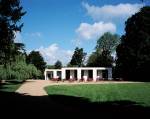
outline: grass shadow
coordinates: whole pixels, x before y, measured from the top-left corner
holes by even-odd
[[[138,115],[138,114],[142,115],[149,114],[150,112],[150,107],[146,107],[142,106],[139,104],[135,102],[127,100],[116,101],[104,102],[90,102],[87,98],[79,97],[70,96],[62,95],[49,95],[50,99],[57,104],[61,105],[65,109],[63,110],[68,109],[73,112],[84,114],[104,115],[108,114],[113,115],[121,114],[132,115]]]
[[[1,91],[5,92],[3,91],[8,92],[15,92],[15,90],[17,90],[24,81],[20,81],[16,80],[17,81],[13,80],[15,81],[8,80],[2,83],[0,83],[0,91]]]
[[[31,117],[40,117],[44,118],[56,116],[54,117],[65,117],[71,115],[74,117],[79,116],[88,117],[92,116],[107,117],[115,117],[120,115],[124,117],[132,117],[130,116],[137,117],[135,116],[142,117],[149,117],[150,109],[150,107],[144,107],[139,105],[138,103],[126,100],[122,101],[104,102],[99,103],[97,102],[91,102],[87,99],[82,97],[78,97],[62,95],[58,95],[40,96],[32,96],[15,93],[6,92],[0,91],[0,98],[1,116],[7,117],[8,116],[15,117],[18,115],[22,115],[27,118],[30,116]]]

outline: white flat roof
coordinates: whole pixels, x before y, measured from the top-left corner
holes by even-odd
[[[100,70],[111,69],[107,67],[65,67],[61,69],[83,69],[87,70],[90,69],[88,70],[97,69],[102,69]]]
[[[62,69],[45,69],[45,71],[62,71]]]
[[[92,70],[94,69],[98,70],[102,70],[113,69],[109,67],[64,67],[60,69],[45,69],[45,71],[55,71],[53,70],[58,71],[62,71],[63,69],[66,70],[75,70],[79,69],[84,70]]]

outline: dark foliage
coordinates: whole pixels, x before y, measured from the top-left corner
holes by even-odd
[[[84,62],[86,54],[83,50],[83,48],[80,48],[76,47],[74,53],[70,62],[70,65],[75,66],[76,66],[80,67],[84,65]]]
[[[145,6],[137,13],[128,19],[126,22],[125,33],[126,31],[125,35],[123,35],[121,39],[121,43],[117,48],[117,54],[118,60],[117,58],[117,63],[116,67],[118,71],[117,70],[118,77],[121,77],[125,79],[126,80],[133,80],[150,81],[148,77],[149,77],[150,72],[149,67],[150,69],[150,8],[149,6]]]
[[[115,34],[111,34],[110,32],[107,32],[103,34],[97,41],[97,43],[95,49],[96,51],[91,54],[87,62],[87,66],[92,67],[112,67],[112,65],[114,62],[114,60],[112,56],[111,57],[112,52],[113,54],[115,50],[117,45],[119,44],[120,40],[120,39],[119,35]]]
[[[55,66],[54,64],[55,69],[61,69],[62,68],[62,64],[61,61],[57,60],[59,61],[56,61]]]
[[[113,57],[111,56],[109,51],[102,51],[102,53],[94,52],[93,53],[89,58],[87,64],[87,66],[92,67],[112,67],[113,59]]]
[[[32,64],[39,70],[43,73],[46,67],[46,62],[44,62],[44,58],[42,56],[39,51],[33,51],[31,52],[30,52],[29,56],[28,54],[26,59],[28,64]]]
[[[20,31],[23,25],[18,23],[19,22],[21,18],[25,13],[22,6],[20,6],[20,0],[0,0],[0,64],[3,64],[6,68],[6,64],[11,63],[11,62],[14,58],[14,46],[17,46],[14,44],[15,32]]]

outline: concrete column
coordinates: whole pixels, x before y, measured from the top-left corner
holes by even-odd
[[[77,80],[79,81],[81,78],[81,69],[77,69]]]
[[[62,68],[61,80],[64,80],[66,77],[66,70]]]
[[[45,70],[44,75],[46,81],[47,79],[47,72]]]
[[[112,80],[112,68],[109,68],[108,71],[108,80]]]
[[[53,72],[53,78],[57,78],[57,71],[55,69]]]
[[[97,70],[95,69],[93,69],[93,81],[96,81],[97,79]]]

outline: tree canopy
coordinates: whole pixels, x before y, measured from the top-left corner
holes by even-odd
[[[125,24],[126,25],[125,29],[125,33],[121,38],[121,42],[118,46],[116,52],[117,50],[117,54],[118,60],[117,58],[117,63],[116,67],[118,71],[118,74],[120,74],[120,78],[121,77],[128,80],[148,80],[147,76],[149,76],[150,72],[149,67],[150,69],[150,8],[149,6],[145,6],[137,13],[128,19]]]
[[[115,51],[116,47],[119,43],[120,42],[120,38],[119,35],[115,34],[111,34],[110,32],[107,32],[105,33],[97,40],[96,49],[98,52],[100,49],[100,53],[102,51],[107,51],[111,53]]]
[[[71,60],[69,64],[71,66],[76,66],[80,67],[84,65],[84,62],[86,54],[83,50],[83,48],[80,48],[76,47],[73,55]]]
[[[116,47],[119,43],[120,39],[119,35],[115,34],[111,34],[110,32],[107,32],[103,34],[97,41],[96,47],[95,48],[95,52],[92,53],[89,57],[87,62],[87,66],[94,67],[111,67],[113,63],[113,56],[112,58],[111,53],[113,53],[114,52]]]
[[[61,69],[62,68],[62,64],[61,61],[57,60],[55,64],[54,65],[55,69]]]
[[[43,73],[46,67],[46,62],[44,62],[44,58],[42,56],[39,51],[31,51],[29,55],[27,55],[27,59],[26,59],[28,64],[32,64],[39,70]]]
[[[19,79],[23,80],[31,78],[39,78],[40,75],[41,77],[41,72],[40,70],[44,68],[42,68],[38,70],[33,64],[27,64],[26,62],[26,58],[25,45],[22,43],[17,43],[13,40],[15,40],[16,34],[17,32],[21,32],[21,28],[23,27],[23,23],[20,23],[21,18],[25,15],[26,12],[24,12],[23,8],[20,4],[20,0],[0,0],[0,79],[6,80],[11,79]]]
[[[8,67],[4,67],[4,65],[0,65],[0,79],[7,80],[11,79],[12,81],[12,79],[15,80],[17,79],[18,80],[35,79],[40,77],[41,75],[41,71],[37,70],[37,69],[34,65],[30,64],[27,64],[25,58],[26,58],[25,55],[17,55],[16,58],[17,59],[8,66],[10,67],[6,66]]]
[[[4,64],[6,68],[6,64],[10,63],[14,57],[12,51],[14,51],[13,47],[14,48],[15,48],[14,45],[15,32],[20,31],[23,25],[24,24],[19,24],[21,17],[26,13],[23,11],[23,7],[20,4],[20,0],[0,0],[0,64]]]

